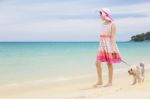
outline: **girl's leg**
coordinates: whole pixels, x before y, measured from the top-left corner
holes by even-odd
[[[105,86],[105,87],[112,86],[113,73],[113,64],[111,63],[107,63],[108,69],[108,82]]]
[[[102,79],[102,74],[101,61],[96,61],[96,67],[97,71],[98,79],[97,83],[94,85],[102,85],[103,84]]]

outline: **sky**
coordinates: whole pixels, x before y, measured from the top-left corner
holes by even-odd
[[[112,17],[115,21],[117,30],[117,41],[126,41],[130,40],[130,37],[137,34],[146,32],[150,31],[150,0],[0,0],[0,41],[98,41],[98,36],[100,32],[101,21],[99,15],[96,11],[97,9],[106,8],[110,8]]]

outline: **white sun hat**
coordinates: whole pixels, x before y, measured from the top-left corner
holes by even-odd
[[[109,9],[107,8],[103,8],[98,12],[101,12],[101,15],[104,16],[105,19],[111,21],[113,20],[111,16],[111,13]]]

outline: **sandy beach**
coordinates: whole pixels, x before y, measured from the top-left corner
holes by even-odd
[[[76,81],[65,82],[50,84],[34,84],[26,86],[20,85],[13,85],[1,88],[0,89],[0,99],[121,99],[119,98],[128,99],[134,99],[132,98],[139,99],[150,99],[150,71],[146,71],[146,75],[145,82],[140,84],[137,84],[133,86],[131,85],[132,79],[132,77],[127,74],[129,73],[115,74],[114,77],[114,81],[113,86],[109,87],[106,87],[100,86],[96,88],[93,88],[92,85],[96,79],[96,77],[91,77],[83,79]],[[106,79],[104,79],[104,83],[106,83]]]

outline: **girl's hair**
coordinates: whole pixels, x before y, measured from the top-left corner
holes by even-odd
[[[102,14],[101,10],[100,12],[99,12],[101,16]]]

